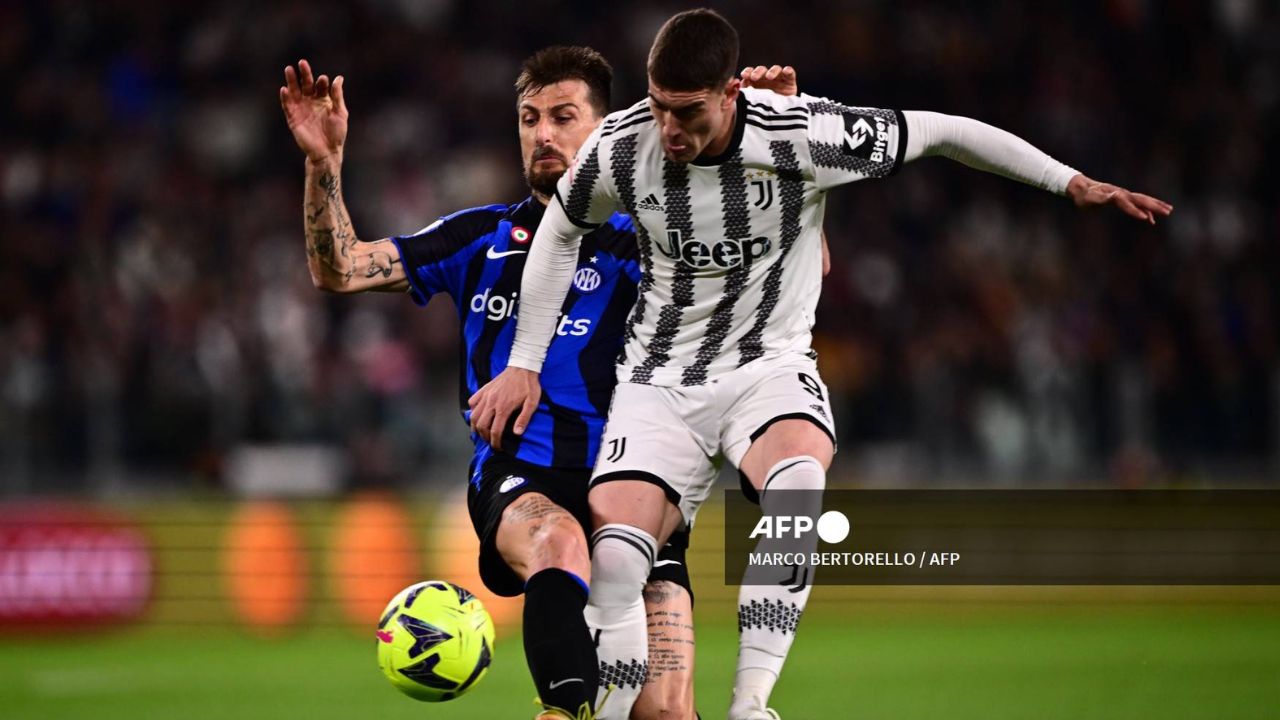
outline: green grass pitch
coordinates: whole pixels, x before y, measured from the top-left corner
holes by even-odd
[[[908,603],[875,602],[844,605],[817,603],[805,621],[773,702],[785,719],[856,718],[907,720],[1026,718],[1240,719],[1280,717],[1280,607],[1274,604],[1200,604]],[[466,697],[441,705],[422,704],[399,695],[381,676],[374,661],[374,637],[349,630],[325,627],[270,641],[223,627],[170,627],[0,640],[0,716],[17,720],[61,719],[214,718],[435,718],[454,720],[532,717],[534,691],[525,670],[517,627],[502,629],[490,675]],[[700,711],[707,720],[724,717],[734,668],[736,632],[723,602],[699,608],[697,675]]]

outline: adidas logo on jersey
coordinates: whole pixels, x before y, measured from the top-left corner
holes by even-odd
[[[660,202],[655,193],[650,193],[645,198],[638,202],[635,206],[637,210],[643,210],[661,212],[665,212],[665,208]]]

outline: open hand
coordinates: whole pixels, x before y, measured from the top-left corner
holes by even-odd
[[[1156,198],[1144,194],[1136,193],[1112,184],[1095,181],[1082,174],[1078,174],[1069,181],[1066,193],[1078,207],[1113,205],[1131,217],[1154,225],[1156,216],[1165,217],[1169,216],[1173,209],[1172,205]]]
[[[296,72],[293,66],[287,66],[284,70],[285,85],[279,89],[280,102],[289,127],[298,145],[310,160],[318,162],[329,156],[341,153],[347,135],[348,115],[343,93],[344,78],[339,75],[331,82],[325,74],[314,80],[312,70],[307,60],[301,59]]]

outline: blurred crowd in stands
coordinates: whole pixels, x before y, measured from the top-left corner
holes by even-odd
[[[458,411],[456,319],[445,297],[422,309],[400,296],[326,296],[309,284],[302,237],[302,159],[282,120],[276,93],[285,64],[306,56],[320,72],[345,75],[351,119],[343,183],[358,235],[370,240],[415,230],[458,208],[524,198],[512,84],[522,58],[548,43],[592,44],[616,65],[615,108],[644,97],[644,58],[656,27],[682,4],[421,1],[168,3],[18,0],[0,5],[0,246],[0,495],[118,486],[119,476],[179,489],[219,487],[230,450],[248,443],[320,443],[350,450],[353,483],[459,483],[468,442]],[[1148,0],[784,3],[747,0],[717,4],[743,34],[742,64],[792,63],[804,91],[858,105],[932,110],[973,117],[1012,131],[1088,174],[1172,201],[1175,215],[1154,229],[1114,213],[1081,213],[1065,200],[942,160],[921,160],[887,181],[865,182],[831,194],[826,222],[833,258],[815,336],[842,434],[836,475],[850,482],[1027,484],[1275,481],[1280,470],[1280,5],[1262,0]]]

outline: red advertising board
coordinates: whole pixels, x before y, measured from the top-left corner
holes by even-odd
[[[148,606],[153,586],[153,556],[147,537],[135,524],[117,514],[85,505],[60,503],[54,504],[0,504],[0,629],[9,630],[38,627],[109,625],[140,619]]]

